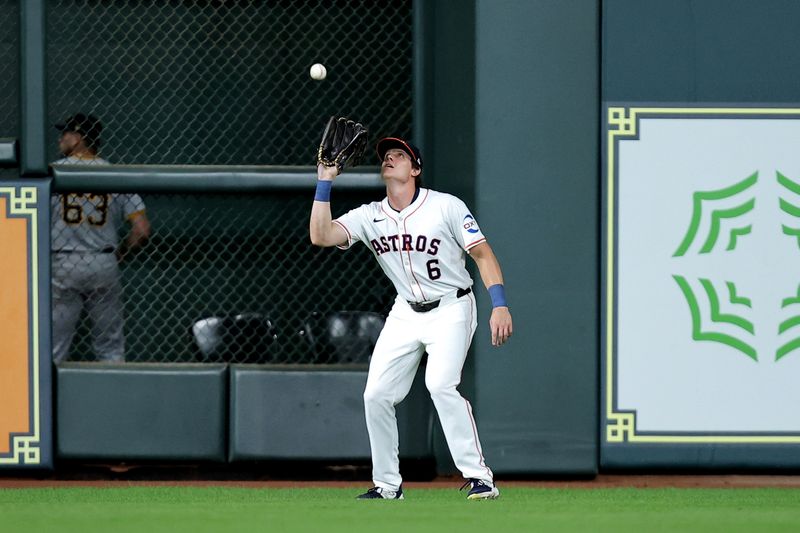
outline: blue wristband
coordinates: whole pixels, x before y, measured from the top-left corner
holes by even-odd
[[[318,180],[317,183],[316,191],[314,200],[322,202],[330,202],[331,189],[334,181],[322,180]]]
[[[504,287],[502,284],[496,284],[489,287],[488,291],[491,298],[493,307],[508,307]]]

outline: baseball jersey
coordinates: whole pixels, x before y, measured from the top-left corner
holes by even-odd
[[[124,220],[129,219],[145,210],[144,202],[138,194],[121,194],[67,193],[51,195],[52,239],[51,250],[58,252],[113,252],[118,245],[120,228]],[[68,157],[54,161],[53,165],[108,165],[107,161],[101,158],[85,159],[74,157]]]
[[[475,219],[463,202],[454,196],[421,187],[414,201],[399,213],[389,205],[388,198],[357,207],[333,221],[344,229],[347,235],[347,243],[338,247],[346,249],[359,240],[368,246],[402,298],[412,302],[427,302],[437,300],[455,290],[470,288],[473,282],[465,266],[465,252],[486,241]]]

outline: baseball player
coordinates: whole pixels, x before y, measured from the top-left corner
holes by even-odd
[[[317,191],[310,218],[310,236],[313,244],[324,247],[337,246],[343,250],[360,240],[370,249],[398,293],[372,355],[364,397],[366,418],[373,463],[373,487],[358,499],[403,499],[402,482],[399,470],[398,441],[395,407],[408,393],[423,353],[428,353],[425,381],[436,409],[453,459],[466,481],[462,489],[469,486],[468,499],[492,499],[500,496],[490,469],[485,463],[470,403],[457,391],[466,356],[477,324],[473,282],[465,266],[465,251],[476,261],[481,277],[491,296],[493,308],[489,323],[493,345],[501,346],[512,335],[512,320],[506,300],[500,266],[475,219],[463,202],[454,196],[421,187],[422,157],[418,148],[403,139],[390,137],[378,141],[377,152],[382,162],[381,175],[386,185],[386,197],[381,201],[363,205],[332,221],[329,190],[339,169],[318,165]]]
[[[145,206],[140,196],[135,194],[112,194],[70,193],[51,196],[52,308],[53,359],[59,363],[67,357],[80,314],[85,307],[91,322],[92,346],[97,359],[103,361],[124,362],[123,303],[118,263],[129,252],[143,244],[150,235],[150,225],[145,213]],[[58,146],[63,156],[52,165],[106,165],[107,161],[98,156],[102,124],[96,117],[79,113],[54,126],[60,131]],[[118,233],[125,219],[132,225],[125,246],[120,246]]]

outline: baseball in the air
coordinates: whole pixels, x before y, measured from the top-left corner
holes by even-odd
[[[319,63],[315,63],[310,67],[309,74],[312,79],[320,81],[326,79],[327,71],[325,66]]]

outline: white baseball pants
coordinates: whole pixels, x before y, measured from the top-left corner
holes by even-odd
[[[396,491],[402,483],[399,467],[399,447],[395,406],[405,398],[410,389],[423,353],[427,350],[428,356],[425,377],[425,384],[430,393],[454,462],[465,478],[475,478],[493,482],[493,474],[485,464],[470,403],[457,390],[469,346],[477,325],[475,300],[473,293],[457,298],[454,292],[444,298],[436,309],[423,313],[415,312],[398,296],[377,342],[370,364],[366,389],[364,395],[366,419],[370,442],[373,466],[373,481],[375,486]]]

